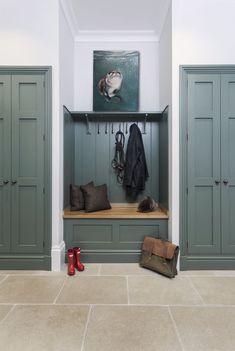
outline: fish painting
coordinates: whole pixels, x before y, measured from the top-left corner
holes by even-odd
[[[139,67],[140,53],[137,51],[127,51],[123,50],[117,51],[94,50],[93,53],[93,111],[99,111],[103,112],[110,111],[118,112],[131,111],[138,111],[139,105]]]

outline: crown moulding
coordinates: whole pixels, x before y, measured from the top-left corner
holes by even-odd
[[[80,30],[75,37],[75,41],[77,42],[102,41],[102,42],[107,41],[117,42],[122,41],[135,41],[142,42],[140,41],[149,42],[158,42],[159,40],[158,36],[156,35],[155,31],[146,30],[110,30],[112,31],[104,30]]]
[[[124,42],[122,41],[129,42],[159,42],[159,37],[154,30],[79,30],[78,24],[72,7],[70,1],[66,0],[60,0],[61,8],[70,29],[72,35],[76,43],[77,42],[100,42],[98,41],[107,42]]]

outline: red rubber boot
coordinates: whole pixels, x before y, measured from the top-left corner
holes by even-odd
[[[74,261],[74,250],[72,249],[68,249],[67,252],[68,261],[67,272],[68,275],[73,275],[75,274]]]
[[[74,264],[78,271],[83,271],[85,268],[85,266],[81,263],[80,258],[81,249],[79,247],[75,247],[73,248],[75,260],[75,264]]]

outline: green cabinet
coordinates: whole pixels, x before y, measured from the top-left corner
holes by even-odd
[[[183,228],[185,229],[181,263],[184,269],[224,269],[235,268],[235,74],[218,70],[204,72],[198,68],[198,72],[188,72],[185,90],[185,125],[187,132],[185,154],[185,163],[186,169],[184,175],[186,197],[182,205],[185,210],[185,220]]]
[[[147,219],[64,219],[65,244],[67,248],[78,246],[81,247],[82,253],[82,258],[84,262],[109,262],[113,263],[132,262],[139,262],[142,244],[145,236],[148,235],[167,239],[168,235],[168,220],[166,219],[153,220]]]
[[[14,268],[10,262],[21,258],[25,260],[31,255],[38,254],[43,255],[44,251],[45,219],[45,126],[46,119],[45,98],[45,79],[44,74],[1,74],[0,77],[0,268]],[[31,269],[34,265],[30,266],[30,259],[24,268]],[[35,259],[41,259],[35,256]]]
[[[226,254],[235,254],[235,74],[231,75],[223,75],[221,78],[221,219],[222,241],[222,252]]]

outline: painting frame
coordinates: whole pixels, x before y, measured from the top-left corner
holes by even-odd
[[[135,112],[139,111],[139,69],[140,55],[139,51],[111,51],[95,50],[93,53],[93,111],[104,111]]]

